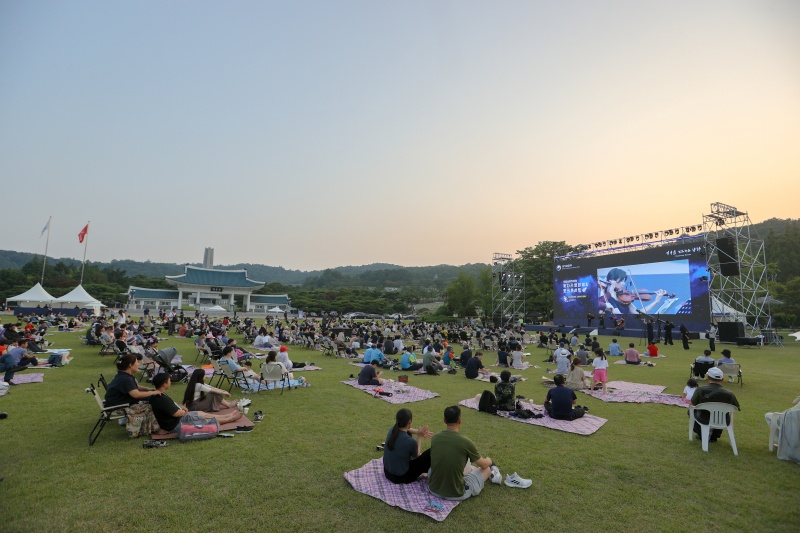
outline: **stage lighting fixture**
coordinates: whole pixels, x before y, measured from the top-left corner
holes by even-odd
[[[640,237],[638,234],[636,237],[636,241],[638,242],[640,241]]]

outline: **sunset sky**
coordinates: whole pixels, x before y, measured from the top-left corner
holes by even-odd
[[[204,247],[214,247],[216,264],[257,263],[303,270],[383,262],[408,266],[489,262],[493,252],[511,253],[544,240],[589,243],[700,222],[712,202],[725,202],[749,213],[752,220],[800,217],[800,2],[794,1],[423,1],[389,2],[361,1],[136,1],[0,1],[0,172],[5,219],[0,249],[43,253],[46,239],[39,234],[52,215],[49,257],[83,257],[77,234],[89,220],[88,260],[130,259],[180,263],[201,261]]]

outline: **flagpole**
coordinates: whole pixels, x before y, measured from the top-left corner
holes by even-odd
[[[44,279],[46,263],[47,256],[48,252],[50,232],[50,227],[52,216],[50,216],[48,220],[47,227],[47,237],[45,251],[43,261],[43,266],[41,279],[40,283],[43,287],[44,283]]]
[[[88,230],[84,237],[84,245],[85,243],[83,261],[81,273],[80,285],[82,285],[84,276],[85,265],[86,257],[86,253],[88,246]],[[88,228],[90,221],[88,221],[86,227]]]

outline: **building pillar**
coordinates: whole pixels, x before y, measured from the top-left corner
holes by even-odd
[[[182,288],[179,288],[178,291],[178,298],[177,309],[179,312],[182,308],[183,293]]]
[[[251,294],[249,292],[244,295],[244,312],[249,312],[250,310],[250,298]]]

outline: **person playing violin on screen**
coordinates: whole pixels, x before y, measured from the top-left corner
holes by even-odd
[[[606,275],[606,283],[600,282],[600,286],[603,291],[600,300],[607,311],[616,314],[636,314],[641,312],[650,313],[667,293],[667,291],[660,289],[653,292],[637,291],[631,291],[627,289],[626,282],[628,275],[625,271],[619,268],[611,268]],[[642,307],[638,308],[634,304],[637,299]],[[648,302],[645,306],[644,302]]]

